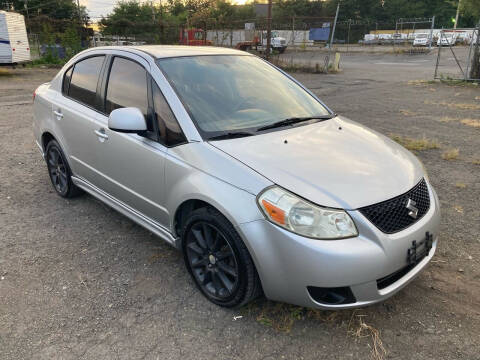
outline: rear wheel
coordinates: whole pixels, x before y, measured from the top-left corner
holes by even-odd
[[[55,191],[61,196],[67,198],[71,198],[79,195],[83,193],[81,189],[74,185],[71,178],[71,171],[66,160],[66,158],[59,144],[55,140],[51,140],[47,145],[45,154],[45,157],[50,178]]]
[[[182,237],[185,264],[197,286],[206,297],[215,304],[226,307],[237,307],[243,305],[259,296],[261,292],[261,287],[259,278],[251,257],[242,240],[230,222],[216,210],[211,208],[202,208],[192,212],[186,222]]]

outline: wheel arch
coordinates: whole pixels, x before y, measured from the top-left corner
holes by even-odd
[[[58,142],[58,141],[51,132],[47,131],[46,131],[42,133],[41,138],[41,145],[44,152],[45,152],[47,145],[51,140],[54,140]]]

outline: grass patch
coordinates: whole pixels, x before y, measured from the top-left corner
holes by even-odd
[[[476,119],[466,118],[468,119],[462,119],[460,122],[465,125],[477,128],[480,128],[480,120]]]
[[[297,72],[319,74],[327,72],[323,63],[316,62],[314,63],[303,63],[299,64],[293,62],[293,58],[289,61],[278,57],[270,59],[270,62],[276,66],[287,72],[293,73]],[[328,65],[328,73],[335,73],[338,71],[334,71],[332,63]]]
[[[417,116],[418,116],[418,113],[413,112],[409,110],[402,109],[401,108],[400,113],[403,115],[408,117]]]
[[[480,104],[457,103],[448,103],[444,101],[440,102],[437,102],[425,100],[424,104],[430,105],[441,106],[450,108],[454,109],[467,110],[480,110]]]
[[[422,151],[432,149],[438,149],[440,146],[436,140],[432,140],[428,139],[424,136],[423,138],[411,138],[398,135],[394,134],[390,134],[390,138],[403,146],[409,150],[414,151]]]
[[[476,165],[480,165],[480,158],[478,159],[474,159],[472,160],[472,164]]]
[[[458,121],[458,119],[449,117],[443,117],[438,120],[441,122],[447,122]]]
[[[463,189],[466,188],[466,184],[461,182],[457,182],[455,185],[455,187]]]
[[[418,80],[410,80],[406,83],[408,83],[408,85],[419,86],[425,86],[437,83],[433,80],[426,80],[420,79]]]
[[[451,148],[442,153],[442,158],[445,160],[449,161],[457,159],[459,155],[459,149],[457,148]]]
[[[6,77],[13,76],[13,75],[8,69],[0,68],[0,77]]]
[[[452,86],[474,87],[478,87],[479,83],[472,81],[468,81],[457,79],[452,79],[451,77],[447,76],[448,77],[443,77],[443,75],[441,75],[440,82],[447,85]]]

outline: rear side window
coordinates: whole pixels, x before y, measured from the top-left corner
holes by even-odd
[[[62,93],[66,95],[68,95],[69,85],[70,85],[71,77],[73,69],[73,66],[72,66],[65,72],[63,82],[62,89]]]
[[[96,92],[98,80],[102,65],[104,60],[104,56],[97,56],[95,57],[91,57],[81,61],[77,62],[74,66],[68,91],[68,96],[91,107],[96,108]],[[64,86],[65,84],[65,78],[64,80]]]
[[[145,69],[136,62],[119,57],[115,57],[110,72],[106,96],[106,112],[108,115],[112,111],[118,108],[129,107],[137,107],[147,118],[148,110],[148,100],[147,73]]]
[[[173,146],[187,142],[176,119],[164,97],[157,84],[153,81],[152,91],[153,89],[153,100],[155,111],[155,117],[157,122],[160,135],[160,142],[167,146]]]

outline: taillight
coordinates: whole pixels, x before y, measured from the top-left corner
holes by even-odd
[[[32,101],[35,101],[36,94],[36,90],[35,89],[33,93],[33,97]]]
[[[15,51],[15,48],[12,48],[12,51]]]
[[[31,49],[27,48],[27,52],[28,51]]]

